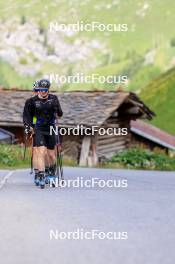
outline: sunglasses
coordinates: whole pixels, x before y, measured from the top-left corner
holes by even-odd
[[[40,90],[38,88],[34,88],[33,90],[34,92],[38,92]]]
[[[37,92],[48,92],[50,90],[47,88],[37,88]]]

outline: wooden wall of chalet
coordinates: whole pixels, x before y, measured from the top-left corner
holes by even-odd
[[[81,147],[83,137],[81,136],[77,136],[69,135],[71,136],[66,135],[68,136],[62,136],[61,139],[63,154],[64,155],[70,157],[75,161],[78,163],[80,157]]]
[[[145,149],[148,149],[152,151],[158,150],[156,151],[161,152],[168,154],[168,150],[167,148],[156,143],[151,141],[148,139],[142,137],[133,133],[131,133],[131,140],[129,146],[130,148],[137,147]]]
[[[126,128],[128,129],[128,134],[126,135],[107,135],[101,136],[103,135],[98,135],[97,144],[97,152],[98,158],[103,157],[107,158],[108,159],[110,158],[118,152],[128,147],[130,142],[130,120],[125,118],[119,118],[115,117],[115,114],[109,118],[105,123],[107,127]]]

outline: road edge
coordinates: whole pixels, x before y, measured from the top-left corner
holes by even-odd
[[[0,182],[0,190],[3,188],[8,180],[12,175],[15,171],[14,169],[13,171],[9,171]]]

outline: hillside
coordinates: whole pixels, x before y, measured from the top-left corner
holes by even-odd
[[[140,90],[151,80],[175,64],[175,43],[174,22],[175,2],[169,0],[165,1],[153,0],[129,0],[125,1],[117,0],[85,0],[81,2],[77,0],[70,0],[66,1],[58,0],[49,1],[29,0],[25,2],[22,0],[8,0],[0,2],[0,85],[10,87],[30,88],[34,79],[44,75],[55,74],[69,76],[82,72],[86,75],[93,73],[101,74],[106,76],[110,74],[117,76],[120,75],[128,75],[128,81],[126,88],[134,91]],[[116,32],[102,31],[96,30],[91,32],[85,31],[81,32],[65,31],[51,32],[49,29],[49,23],[55,21],[59,24],[66,23],[64,24],[74,23],[81,21],[88,23],[95,21],[105,24],[127,24],[127,31]],[[100,88],[114,90],[116,84],[100,84],[96,82],[93,84],[65,84],[61,86],[62,90],[87,89]],[[56,90],[61,88],[55,86]]]
[[[153,119],[152,123],[158,127],[170,133],[175,135],[175,124],[174,120],[175,116],[175,68],[172,68],[172,69],[163,74],[159,77],[150,82],[148,86],[145,87],[141,93],[141,96],[145,103],[147,103],[156,114],[158,116]]]

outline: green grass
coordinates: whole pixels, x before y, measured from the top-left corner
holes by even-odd
[[[12,168],[10,169],[17,168],[21,168],[28,167],[30,163],[30,156],[28,150],[26,154],[26,158],[24,161],[23,158],[24,148],[20,146],[16,145],[12,145],[0,144],[0,168],[9,168],[7,169]]]
[[[33,82],[33,78],[29,77],[19,76],[17,72],[16,72],[14,68],[7,63],[1,60],[0,61],[0,83],[3,87],[8,88],[14,88],[27,89],[31,89]]]
[[[0,169],[13,169],[28,168],[30,167],[31,157],[31,148],[27,148],[26,154],[26,158],[24,159],[23,160],[24,151],[24,147],[17,145],[0,144]],[[76,162],[72,159],[70,157],[64,156],[63,157],[63,162],[64,166],[70,166],[72,167],[77,166]]]
[[[128,90],[133,91],[142,91],[143,88],[147,85],[149,85],[150,81],[151,80],[159,76],[161,72],[160,68],[153,66],[149,65],[151,66],[145,66],[138,69],[134,75],[132,79],[132,81],[129,85]]]
[[[140,95],[141,97],[148,106],[155,112],[157,116],[152,120],[152,124],[153,124],[162,129],[172,134],[175,134],[175,124],[174,120],[175,114],[175,89],[174,91],[175,85],[175,67],[152,81],[143,90]]]

